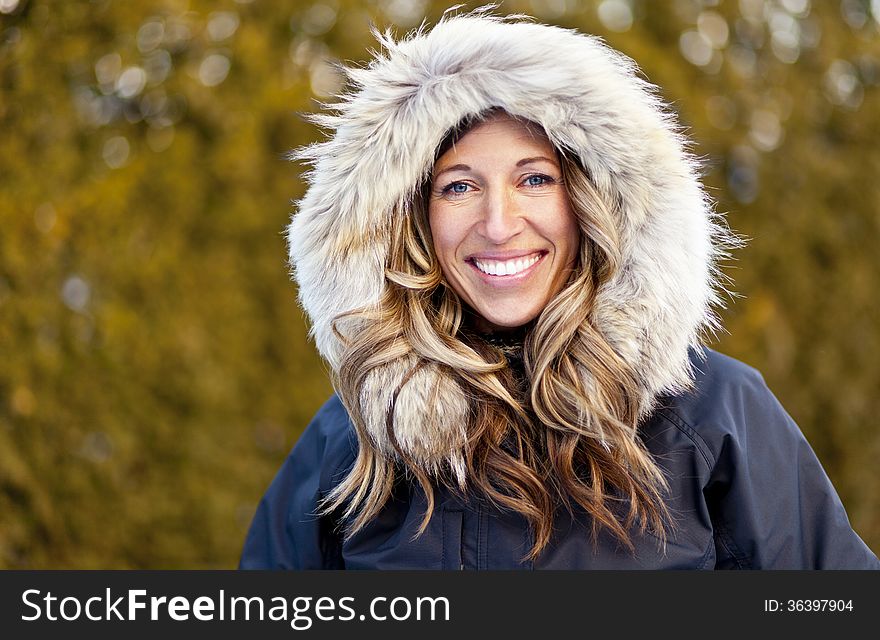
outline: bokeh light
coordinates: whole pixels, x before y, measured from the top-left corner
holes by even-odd
[[[619,33],[628,31],[631,27],[633,23],[633,15],[632,8],[627,0],[602,0],[597,7],[597,14],[600,21],[605,28],[611,31]]]

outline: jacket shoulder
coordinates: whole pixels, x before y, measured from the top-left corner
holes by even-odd
[[[243,569],[302,569],[343,568],[339,541],[333,518],[319,515],[321,499],[342,480],[352,465],[357,452],[357,440],[347,412],[335,393],[319,410],[299,438],[258,505],[246,538],[239,565]]]
[[[342,479],[340,474],[350,466],[356,456],[358,447],[356,434],[347,412],[339,397],[334,393],[317,412],[296,443],[289,457],[296,458],[299,464],[311,464],[321,468],[321,490],[328,490]]]
[[[704,346],[703,350],[691,350],[691,363],[693,368],[696,387],[696,393],[693,398],[697,403],[711,401],[717,399],[719,395],[724,395],[744,393],[769,393],[764,377],[759,370],[739,360]]]
[[[708,459],[709,468],[700,481],[716,540],[716,568],[811,569],[855,569],[880,567],[877,558],[853,530],[841,501],[815,454],[797,425],[766,385],[762,376],[756,369],[709,349],[692,354],[696,385],[693,390],[670,399],[661,409],[697,442]]]
[[[713,457],[717,458],[719,444],[727,438],[741,436],[746,425],[764,422],[761,417],[778,416],[781,407],[758,370],[734,358],[705,347],[699,350],[692,350],[690,359],[694,375],[694,387],[689,391],[661,401],[661,408],[673,414],[694,430],[695,434],[713,451]]]

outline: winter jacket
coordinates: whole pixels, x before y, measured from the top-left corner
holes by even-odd
[[[317,500],[342,479],[354,461],[358,444],[346,413],[335,395],[325,404],[303,434],[258,506],[239,564],[245,569],[880,569],[880,561],[852,529],[841,501],[805,438],[753,368],[707,348],[705,362],[695,357],[696,385],[692,392],[660,398],[653,414],[642,426],[643,440],[668,477],[675,525],[663,554],[655,538],[633,532],[634,552],[622,549],[614,538],[602,532],[594,554],[584,513],[572,519],[561,509],[553,543],[533,562],[521,561],[534,542],[523,516],[498,510],[475,497],[463,503],[448,492],[438,492],[434,515],[423,535],[413,540],[425,510],[425,495],[417,485],[401,482],[380,516],[347,541],[335,532],[332,519],[314,517]]]
[[[384,293],[394,217],[406,214],[409,202],[430,174],[440,142],[464,119],[497,108],[541,126],[554,146],[577,161],[613,214],[621,267],[596,291],[588,321],[634,374],[641,438],[671,479],[671,504],[678,525],[664,555],[652,537],[635,535],[636,555],[628,554],[602,532],[597,554],[591,552],[587,514],[558,515],[554,539],[533,566],[543,568],[632,567],[877,567],[877,560],[852,530],[839,500],[804,438],[752,369],[705,349],[702,337],[718,328],[717,310],[725,293],[717,262],[736,241],[712,207],[673,115],[629,59],[589,35],[517,19],[502,19],[479,11],[442,20],[399,41],[379,33],[383,49],[368,66],[348,69],[349,88],[332,109],[313,118],[330,133],[327,139],[294,154],[310,164],[308,187],[287,229],[290,263],[316,346],[331,368],[338,371],[346,332],[361,330],[339,314],[378,304]],[[532,547],[523,518],[491,509],[475,495],[464,504],[441,492],[439,506],[423,536],[410,540],[425,510],[419,488],[402,480],[382,514],[349,540],[341,541],[329,519],[313,517],[317,499],[343,479],[360,446],[375,447],[382,456],[395,456],[386,427],[386,412],[395,397],[393,427],[396,443],[429,474],[439,463],[461,475],[471,399],[434,361],[418,359],[414,348],[370,371],[359,399],[366,436],[356,435],[338,398],[331,398],[308,428],[258,508],[242,557],[241,567],[450,568],[530,567],[518,561]],[[577,365],[585,395],[600,393],[589,367]]]

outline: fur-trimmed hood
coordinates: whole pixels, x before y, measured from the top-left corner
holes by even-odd
[[[333,133],[328,139],[295,152],[294,157],[311,163],[307,189],[288,228],[290,266],[319,351],[333,369],[339,366],[342,346],[331,327],[336,315],[378,301],[385,285],[384,270],[389,249],[391,216],[430,172],[437,147],[448,132],[465,117],[496,107],[543,126],[552,143],[578,157],[600,194],[615,207],[623,267],[597,294],[592,321],[619,355],[636,371],[641,391],[641,415],[651,410],[657,395],[687,389],[692,378],[688,350],[719,325],[712,308],[720,305],[717,261],[734,241],[700,185],[697,166],[672,114],[628,58],[604,45],[598,38],[571,30],[477,12],[443,18],[432,30],[422,29],[397,42],[389,33],[377,35],[384,50],[365,68],[347,69],[351,90],[334,106],[335,113],[317,115],[314,119]],[[395,412],[395,430],[399,443],[428,468],[447,460],[458,470],[469,401],[456,385],[442,382],[438,401],[428,406],[438,375],[429,367],[421,369],[400,391]],[[415,362],[406,358],[374,373],[361,401],[373,444],[389,452],[384,417],[392,393]]]

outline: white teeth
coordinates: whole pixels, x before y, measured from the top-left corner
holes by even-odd
[[[474,260],[474,264],[482,271],[490,275],[497,276],[513,275],[525,270],[531,266],[541,258],[540,254],[536,254],[529,258],[522,258],[511,260],[505,262],[484,260]]]

